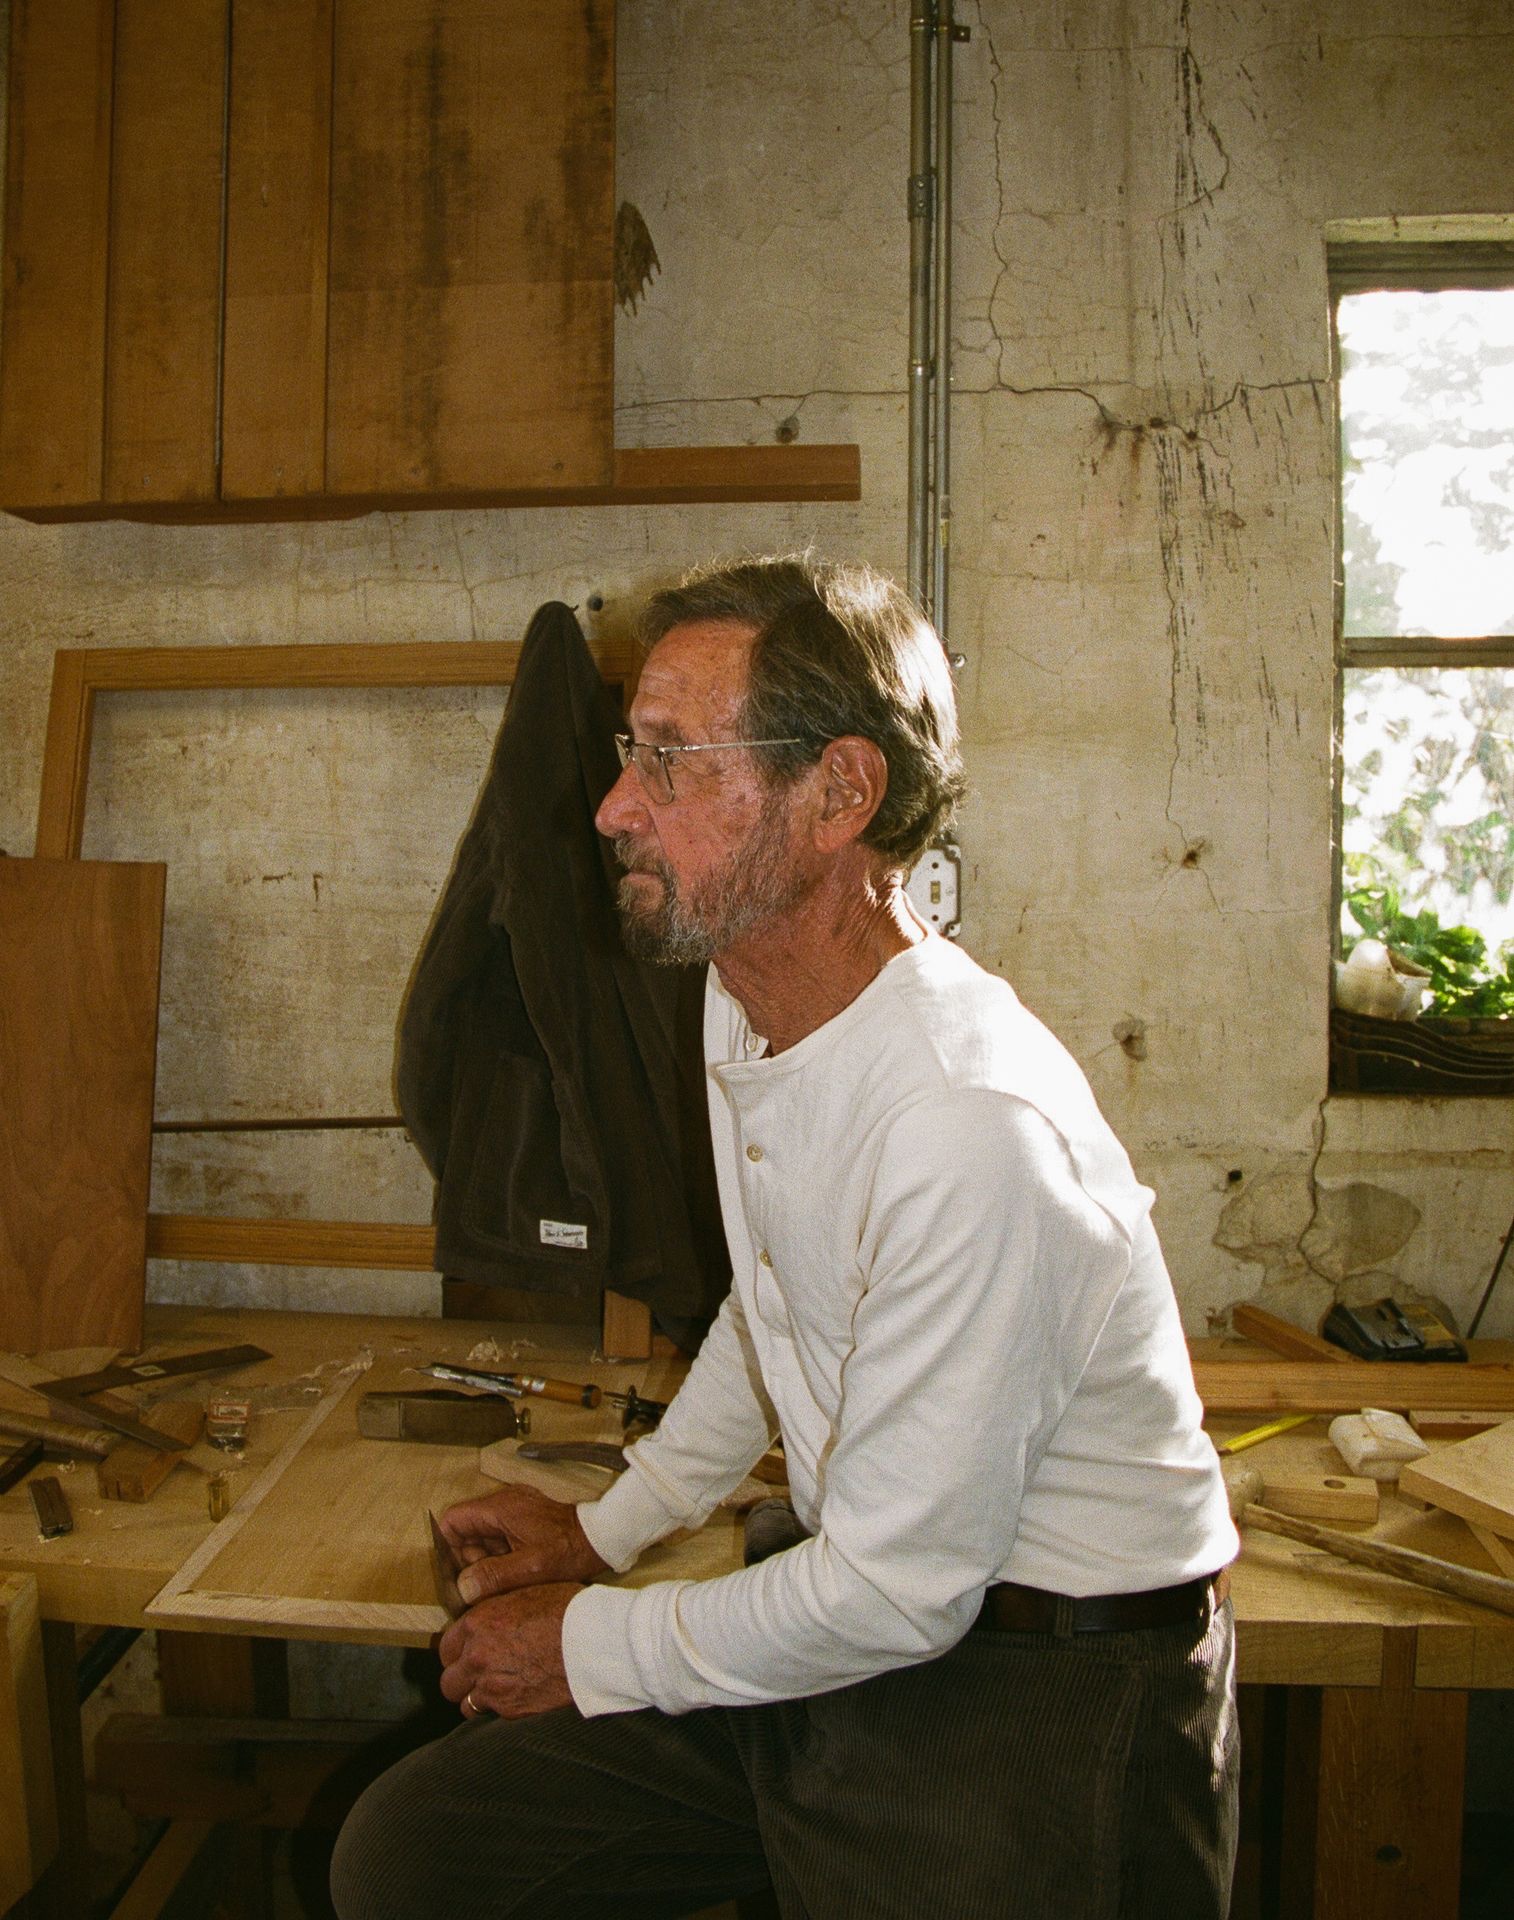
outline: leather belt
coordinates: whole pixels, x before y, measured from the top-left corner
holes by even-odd
[[[1213,1575],[1172,1586],[1140,1592],[1076,1598],[1013,1583],[997,1583],[988,1587],[975,1627],[986,1630],[1055,1633],[1118,1632],[1201,1621],[1211,1607],[1219,1607],[1231,1588],[1227,1568]]]

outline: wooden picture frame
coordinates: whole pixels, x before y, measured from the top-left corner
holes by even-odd
[[[136,648],[60,649],[56,652],[45,743],[35,851],[41,857],[78,860],[82,850],[95,700],[112,692],[409,688],[511,685],[521,653],[519,642],[407,642]],[[434,1265],[434,1228],[425,1225],[149,1214],[146,1252],[149,1258],[392,1270],[423,1270]],[[644,1304],[609,1292],[605,1308],[606,1350],[641,1359],[650,1351],[650,1314]],[[590,647],[607,683],[625,690],[635,676],[629,646]]]

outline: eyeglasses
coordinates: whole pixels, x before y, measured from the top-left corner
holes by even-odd
[[[614,739],[622,769],[633,764],[646,793],[656,804],[668,804],[676,798],[670,769],[673,756],[714,751],[804,743],[800,737],[690,744],[660,745],[636,740],[629,733],[616,733]]]

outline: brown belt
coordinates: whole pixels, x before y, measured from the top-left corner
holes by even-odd
[[[1201,1620],[1225,1599],[1231,1587],[1227,1568],[1215,1574],[1177,1585],[1142,1592],[1074,1598],[1013,1583],[997,1583],[988,1587],[975,1627],[986,1630],[1055,1633],[1120,1632]]]

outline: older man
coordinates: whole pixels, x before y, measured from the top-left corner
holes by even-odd
[[[1143,1189],[1072,1060],[1008,989],[923,925],[903,893],[903,876],[948,818],[961,787],[951,680],[938,640],[898,589],[872,573],[781,559],[710,570],[655,598],[621,777],[598,812],[625,868],[619,900],[627,944],[649,958],[710,962],[705,1039],[716,1156],[735,1281],[671,1410],[601,1501],[576,1508],[511,1488],[451,1511],[472,1607],[443,1637],[444,1689],[468,1723],[370,1789],[340,1841],[333,1877],[343,1920],[438,1913],[675,1915],[771,1885],[784,1916],[1145,1916],[1198,1920],[1225,1913],[1234,1844],[1232,1629],[1222,1570],[1237,1548]],[[593,1583],[678,1526],[698,1526],[778,1434],[806,1538],[768,1560],[713,1581],[622,1588]]]

